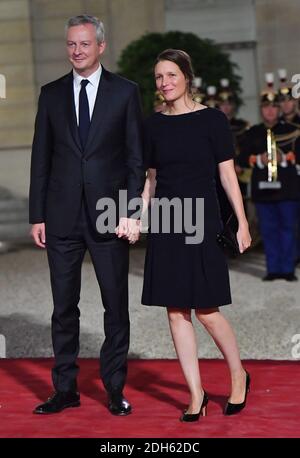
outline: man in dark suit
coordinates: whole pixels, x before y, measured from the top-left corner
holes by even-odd
[[[57,413],[65,408],[80,406],[80,397],[77,388],[78,367],[76,363],[79,350],[79,307],[82,260],[87,249],[90,253],[100,288],[105,311],[104,316],[105,340],[100,351],[100,374],[108,396],[110,413],[117,415],[126,415],[131,412],[131,406],[123,396],[127,370],[127,358],[129,342],[128,286],[129,243],[134,243],[139,237],[139,225],[133,214],[118,208],[118,192],[126,189],[128,201],[140,197],[144,182],[142,155],[142,118],[137,85],[104,69],[99,60],[105,48],[103,24],[95,17],[84,15],[69,19],[66,29],[67,51],[73,70],[65,76],[42,87],[36,120],[32,152],[30,196],[30,222],[32,226],[32,237],[38,246],[47,249],[54,306],[52,318],[52,336],[55,360],[52,376],[55,392],[47,402],[36,407],[33,413],[42,414]],[[109,198],[116,204],[118,227],[113,231],[105,233],[98,228],[97,201],[102,198]]]

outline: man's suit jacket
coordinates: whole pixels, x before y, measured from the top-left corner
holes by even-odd
[[[32,150],[30,196],[30,224],[45,222],[47,231],[61,237],[65,237],[71,232],[79,212],[83,195],[85,195],[91,221],[94,227],[99,213],[96,209],[98,198],[107,197],[113,198],[117,202],[119,189],[127,189],[129,198],[140,197],[144,182],[144,174],[142,152],[142,116],[137,85],[102,68],[101,76],[86,146],[83,151],[80,142],[76,118],[73,90],[73,73],[71,72],[63,77],[42,87],[40,96]]]

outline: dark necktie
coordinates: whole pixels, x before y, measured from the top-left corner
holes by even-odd
[[[87,141],[90,124],[89,106],[87,94],[86,89],[86,87],[89,82],[89,80],[85,79],[81,81],[81,88],[79,96],[79,134],[81,142],[81,143],[83,150],[85,146]]]

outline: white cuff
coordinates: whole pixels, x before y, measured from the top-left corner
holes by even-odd
[[[286,155],[282,153],[282,159],[280,163],[280,166],[284,168],[286,168],[288,165],[288,163],[286,159]]]
[[[256,163],[257,167],[261,169],[265,168],[265,166],[262,162],[260,153],[258,156],[257,154],[257,158]]]

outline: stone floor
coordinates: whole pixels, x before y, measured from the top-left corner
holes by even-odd
[[[281,280],[268,283],[262,282],[261,278],[264,273],[264,257],[260,250],[256,249],[234,260],[230,260],[230,273],[233,301],[233,306],[222,307],[222,311],[231,322],[235,329],[240,347],[242,359],[294,359],[292,350],[295,345],[292,341],[293,336],[300,335],[300,281],[291,283]],[[6,357],[47,357],[52,356],[51,338],[50,334],[51,298],[48,269],[45,252],[28,244],[16,250],[0,255],[0,328],[2,356],[4,356],[4,339],[6,343]],[[142,306],[140,302],[145,248],[142,243],[131,249],[130,288],[131,339],[130,358],[174,358],[175,354],[169,331],[165,308]],[[80,357],[97,357],[103,337],[103,309],[92,265],[88,257],[85,259],[82,275],[81,314],[81,346]],[[200,358],[220,358],[221,354],[201,325],[197,322],[197,331]]]

